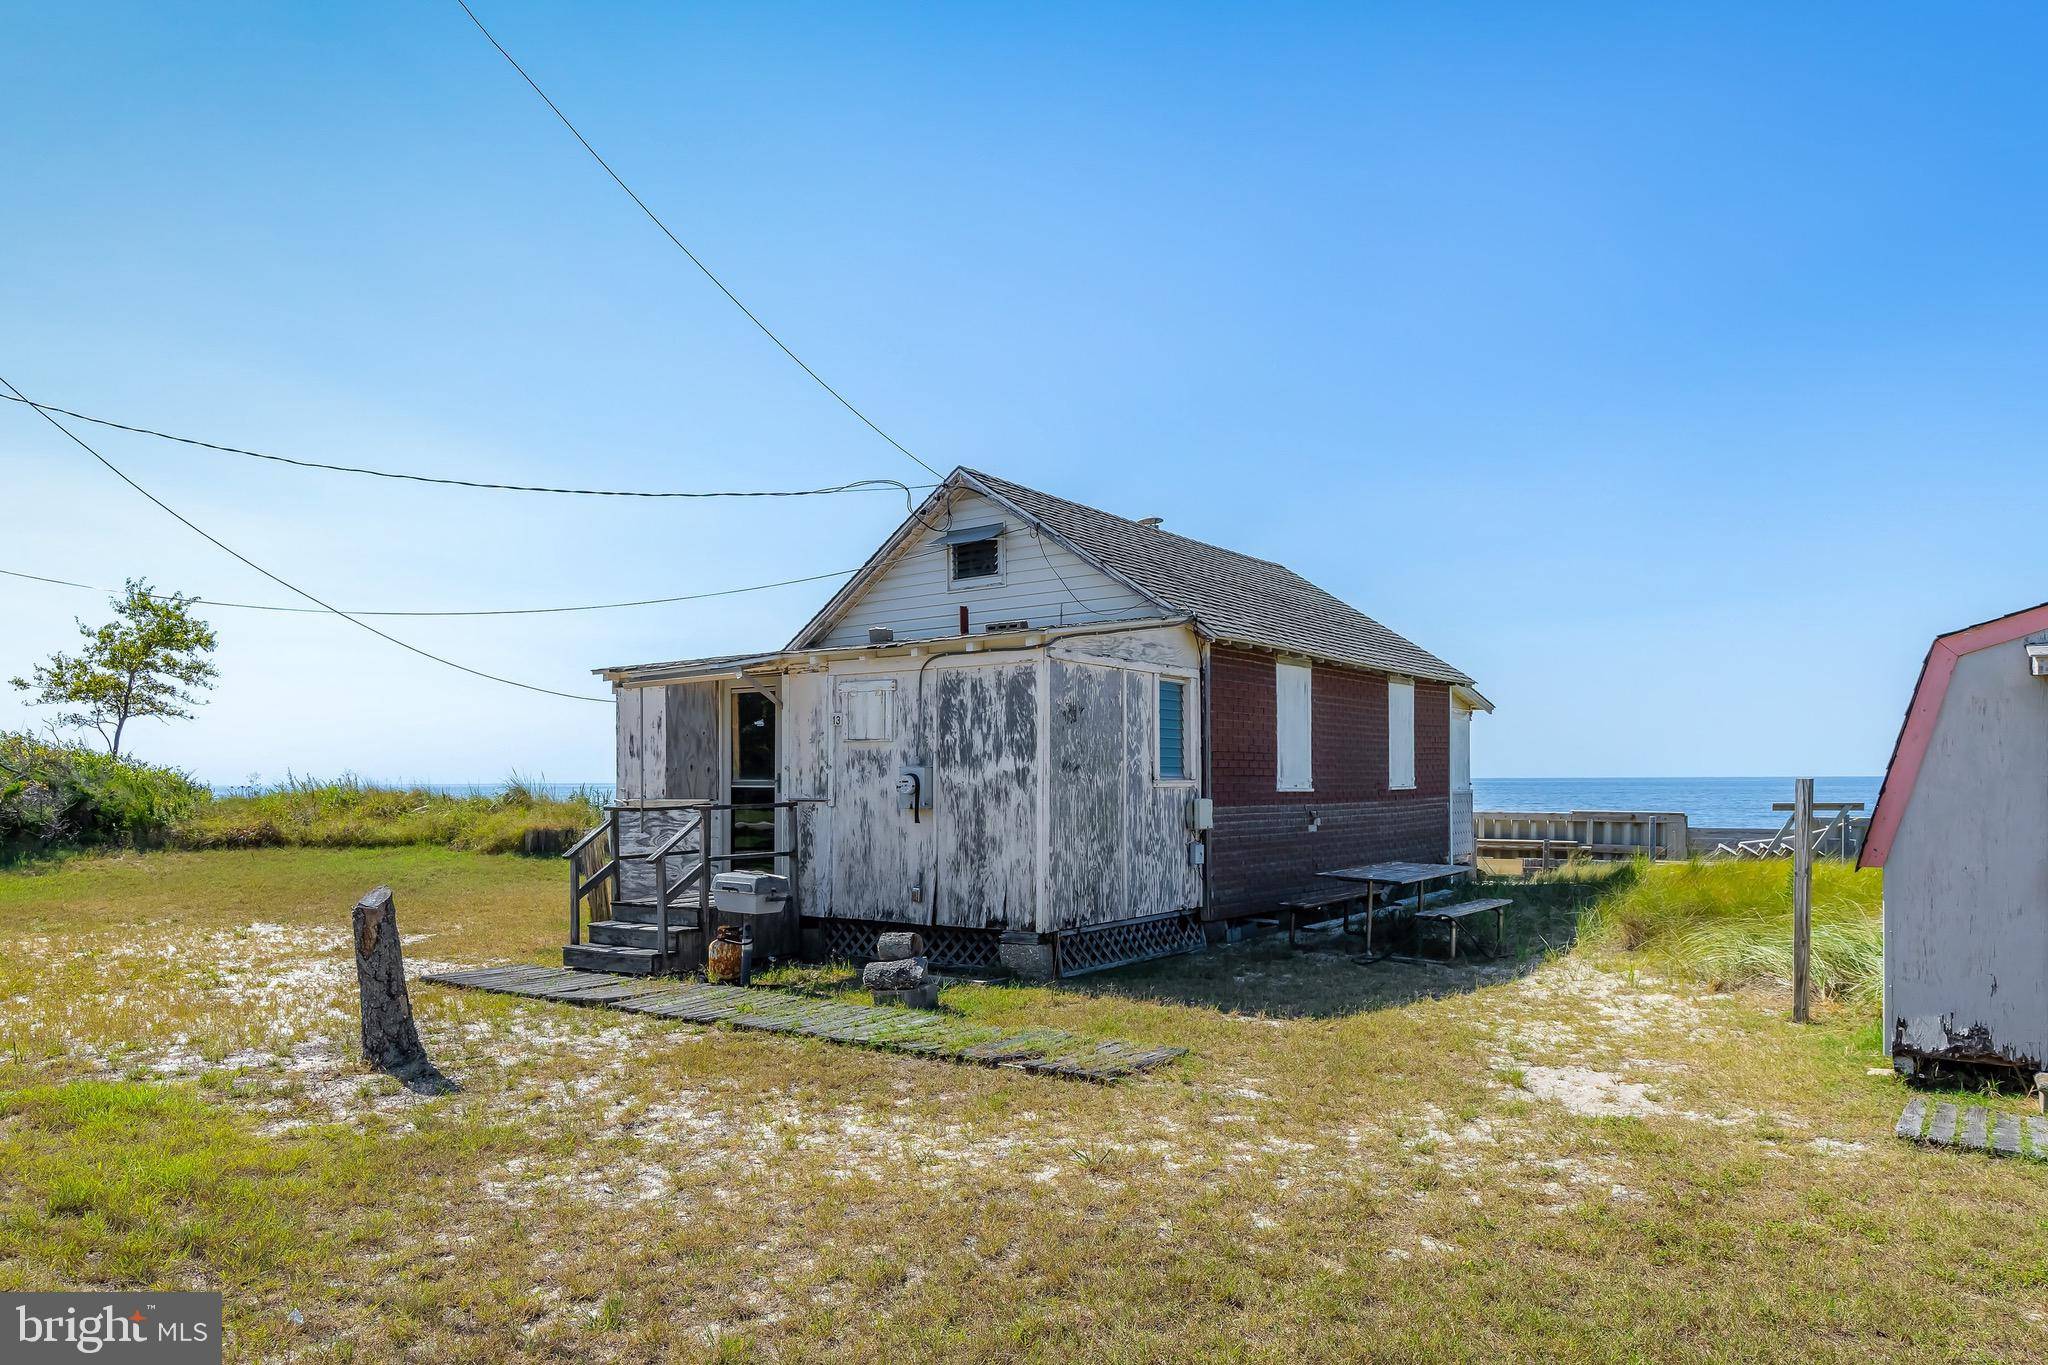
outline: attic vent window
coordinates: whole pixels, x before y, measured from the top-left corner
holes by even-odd
[[[942,541],[950,548],[950,576],[954,582],[999,578],[1001,570],[998,538],[1003,528],[999,523],[955,529],[945,536]]]

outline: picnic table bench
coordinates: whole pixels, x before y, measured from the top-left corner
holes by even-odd
[[[1331,911],[1341,909],[1344,931],[1349,934],[1351,916],[1357,906],[1364,901],[1369,931],[1373,888],[1354,884],[1335,884],[1316,888],[1281,903],[1281,908],[1287,917],[1289,946],[1296,946],[1298,930],[1303,923],[1319,923],[1331,917]]]
[[[1449,926],[1448,950],[1444,962],[1455,961],[1459,928],[1463,920],[1491,912],[1495,921],[1492,957],[1499,958],[1504,950],[1504,912],[1513,902],[1504,898],[1482,898],[1445,906],[1418,910],[1414,917],[1417,923],[1441,923]]]
[[[1479,898],[1432,907],[1426,903],[1429,885],[1469,875],[1473,869],[1464,865],[1391,862],[1319,873],[1328,882],[1279,902],[1287,923],[1289,946],[1296,946],[1300,927],[1342,916],[1344,933],[1352,933],[1351,920],[1354,913],[1363,913],[1366,960],[1398,955],[1391,952],[1374,953],[1374,921],[1381,897],[1412,887],[1416,898],[1408,917],[1416,935],[1424,922],[1449,926],[1447,962],[1455,960],[1460,930],[1465,920],[1491,913],[1495,921],[1491,955],[1497,959],[1505,952],[1505,912],[1513,902],[1505,898]],[[1401,960],[1436,961],[1418,956]]]

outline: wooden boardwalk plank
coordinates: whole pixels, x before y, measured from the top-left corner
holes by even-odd
[[[843,1044],[1107,1083],[1169,1063],[1187,1053],[1180,1047],[1141,1048],[1124,1042],[1084,1040],[1056,1028],[1036,1027],[1006,1031],[932,1012],[852,1004],[764,989],[661,978],[652,979],[567,968],[516,964],[428,973],[423,980],[461,988],[619,1010],[690,1022],[805,1036]]]
[[[1938,1144],[1948,1144],[1953,1143],[1957,1129],[1958,1115],[1956,1106],[1952,1103],[1941,1103],[1936,1108],[1933,1122],[1927,1134],[1928,1140]]]
[[[1895,1129],[1896,1137],[1912,1140],[1918,1140],[1924,1132],[1927,1106],[1924,1098],[1916,1096],[1908,1100],[1902,1112]]]
[[[2002,1156],[2028,1156],[2048,1161],[2048,1119],[1998,1112],[1986,1106],[1948,1103],[1931,1104],[1925,1097],[1915,1096],[1908,1100],[1894,1129],[1897,1138]]]
[[[2018,1115],[2008,1113],[1997,1116],[1991,1139],[1993,1150],[2002,1155],[2018,1155],[2020,1150],[2020,1128]]]

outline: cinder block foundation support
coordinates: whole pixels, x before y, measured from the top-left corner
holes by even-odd
[[[1031,931],[1012,930],[1004,933],[999,942],[998,952],[1001,964],[1017,978],[1024,981],[1051,981],[1056,973],[1056,950],[1052,942]]]

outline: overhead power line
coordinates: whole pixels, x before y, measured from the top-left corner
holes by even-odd
[[[943,478],[942,472],[921,458],[873,421],[799,356],[696,255],[610,165],[569,118],[486,27],[465,0],[455,0],[481,34],[497,50],[587,152],[635,205],[748,320],[822,389],[889,445],[936,477]]]
[[[433,653],[390,634],[335,607],[258,564],[197,525],[143,487],[51,414],[31,403],[29,407],[148,501],[220,550],[298,596],[369,633],[414,654],[472,676],[537,693],[608,706],[609,699],[568,692],[527,683],[468,666]],[[0,385],[25,402],[25,395],[2,375]]]
[[[545,607],[450,610],[371,610],[349,609],[346,614],[353,617],[464,618],[558,614],[655,606],[730,596],[850,576],[858,570],[850,569],[760,584],[652,599]],[[325,614],[328,609],[278,604],[259,604],[198,597],[185,598],[196,605],[282,613]],[[117,590],[65,579],[0,568],[0,575],[97,592],[113,592]],[[169,594],[149,594],[161,600],[168,600]]]
[[[833,486],[790,490],[724,490],[702,491],[609,489],[530,485],[452,478],[310,460],[238,447],[104,418],[12,394],[0,394],[2,399],[108,428],[224,453],[293,466],[388,479],[483,490],[608,498],[684,499],[797,498],[867,491],[895,490],[903,494],[907,507],[915,507],[914,489],[932,485],[910,485],[896,479],[870,478]]]

